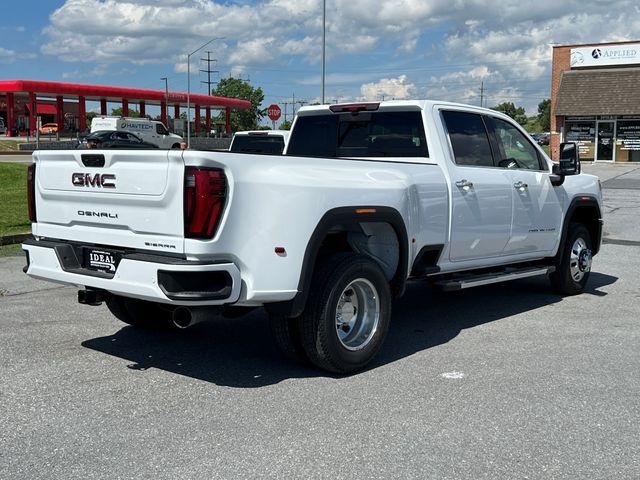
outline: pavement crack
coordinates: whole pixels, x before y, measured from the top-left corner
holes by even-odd
[[[610,244],[628,246],[640,246],[640,241],[627,240],[621,239],[616,239],[604,237],[602,241],[603,244]]]
[[[58,290],[62,289],[73,288],[70,286],[57,286],[55,287],[38,289],[36,290],[32,290],[23,292],[11,293],[7,290],[3,289],[0,289],[0,297],[12,297],[25,295],[33,293],[41,292]]]

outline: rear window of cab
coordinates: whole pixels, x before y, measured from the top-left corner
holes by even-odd
[[[286,154],[297,156],[330,157],[428,157],[428,153],[421,111],[391,112],[377,111],[375,112],[352,112],[302,116],[297,119]]]

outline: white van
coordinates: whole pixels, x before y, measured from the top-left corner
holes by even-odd
[[[156,145],[161,148],[179,148],[184,139],[177,135],[170,133],[162,123],[144,118],[114,117],[116,116],[100,116],[93,118],[91,125],[91,133],[99,131],[125,131],[135,134],[143,140]]]

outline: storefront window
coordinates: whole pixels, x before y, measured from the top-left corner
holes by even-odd
[[[640,161],[640,119],[636,120],[618,120],[617,124],[616,141],[616,157],[617,161]]]
[[[581,160],[593,161],[595,157],[595,121],[568,121],[565,125],[565,141],[577,143]]]

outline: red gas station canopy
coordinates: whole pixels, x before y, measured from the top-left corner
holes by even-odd
[[[32,92],[39,96],[62,96],[66,98],[76,98],[81,96],[88,100],[99,100],[104,99],[109,101],[118,102],[125,99],[133,103],[141,101],[151,104],[159,104],[168,98],[168,103],[186,106],[187,102],[187,94],[183,92],[168,92],[167,97],[164,90],[155,90],[132,88],[43,81],[21,80],[5,80],[0,82],[0,93],[28,93]],[[251,101],[232,98],[204,95],[191,93],[190,98],[190,105],[228,107],[242,109],[247,109],[251,107]]]

